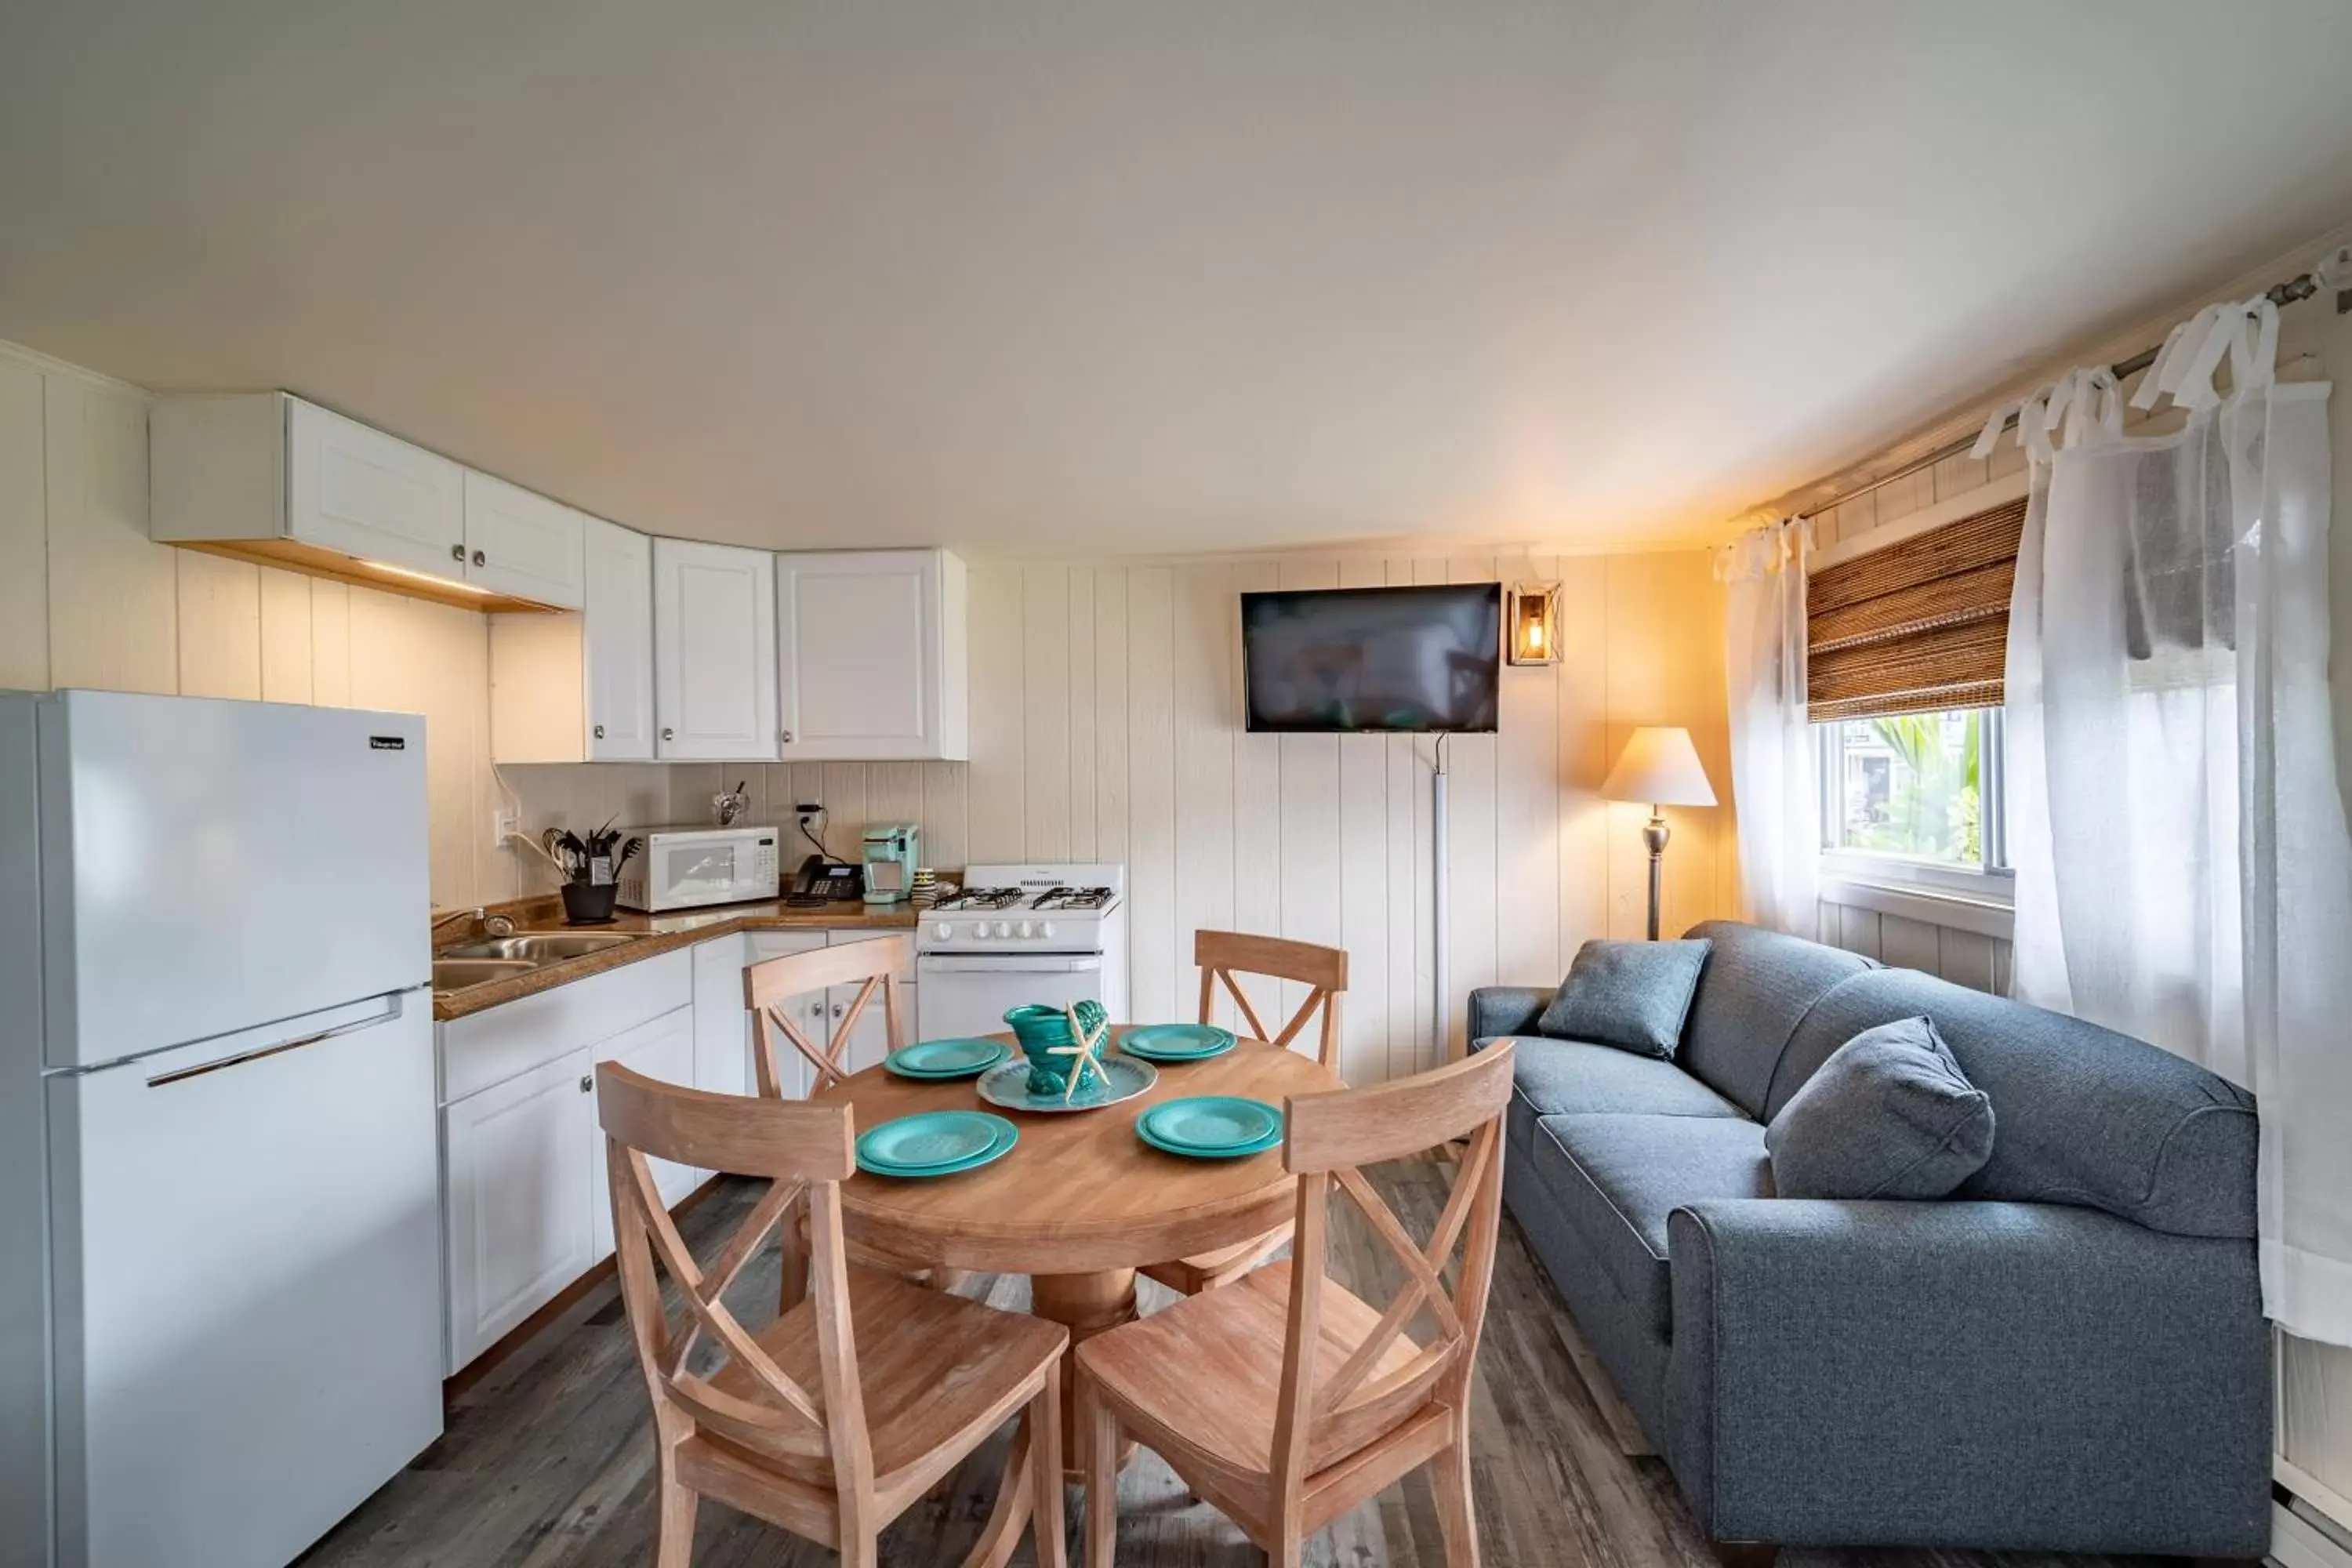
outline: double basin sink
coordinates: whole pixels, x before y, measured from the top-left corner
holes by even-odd
[[[436,993],[453,992],[508,978],[553,963],[605,951],[637,940],[634,935],[616,933],[529,933],[459,944],[443,949],[434,957],[432,984]]]

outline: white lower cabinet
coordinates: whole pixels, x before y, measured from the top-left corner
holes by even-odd
[[[775,931],[718,937],[437,1026],[444,1163],[443,1211],[448,1373],[454,1375],[613,1252],[614,1233],[605,1144],[596,1113],[595,1069],[614,1061],[653,1079],[720,1093],[751,1094],[756,1087],[743,979],[746,965],[765,958],[873,938],[873,931]],[[801,1029],[820,1045],[831,1039],[859,990],[851,984],[793,999]],[[849,1041],[846,1066],[856,1071],[879,1063],[887,1053],[887,1020],[877,994]],[[663,1202],[675,1207],[711,1173],[656,1161],[653,1171]],[[787,1096],[804,1096],[812,1075],[795,1051],[781,1059]],[[917,1039],[913,987],[901,986],[907,1038]]]
[[[688,1087],[695,1087],[696,1048],[694,1009],[689,1005],[622,1033],[594,1049],[595,1062],[611,1061],[655,1079]],[[592,1184],[596,1200],[593,1205],[595,1261],[611,1255],[614,1248],[614,1219],[610,1193],[606,1142],[600,1131],[592,1141]],[[708,1174],[701,1170],[653,1159],[650,1169],[665,1206],[674,1206],[688,1196]]]
[[[597,1163],[592,1050],[583,1047],[452,1104],[444,1110],[448,1372],[455,1373],[593,1265],[597,1233],[593,1165]]]
[[[676,950],[437,1026],[442,1123],[446,1370],[453,1374],[523,1322],[610,1253],[612,1231],[593,1074],[598,1061],[618,1059],[652,1077],[691,1084],[696,1061],[690,953]],[[694,1173],[668,1166],[658,1173],[665,1196],[673,1204],[693,1189]]]
[[[748,1095],[756,1086],[749,1054],[749,1015],[744,1005],[743,972],[748,961],[748,938],[739,932],[703,942],[692,949],[695,1048],[695,1087],[712,1092]]]

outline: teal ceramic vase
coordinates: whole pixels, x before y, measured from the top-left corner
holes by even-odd
[[[1072,1047],[1079,1043],[1071,1032],[1069,1016],[1063,1008],[1044,1005],[1028,1005],[1011,1010],[1003,1016],[1014,1034],[1029,1062],[1027,1087],[1032,1096],[1062,1098],[1070,1093],[1090,1090],[1102,1081],[1099,1071],[1090,1060],[1085,1063],[1074,1092],[1069,1075],[1082,1061],[1076,1053],[1052,1054],[1055,1047]],[[1091,1035],[1102,1029],[1108,1015],[1098,1002],[1083,999],[1074,1005],[1080,1027]],[[1097,1043],[1097,1052],[1108,1048],[1109,1041],[1107,1032]]]

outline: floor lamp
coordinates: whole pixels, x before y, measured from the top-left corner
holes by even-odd
[[[1647,938],[1655,942],[1660,936],[1662,858],[1670,835],[1661,809],[1664,805],[1714,806],[1717,800],[1686,730],[1679,727],[1643,727],[1634,730],[1602,786],[1603,796],[1612,801],[1649,804],[1653,812],[1643,834],[1649,854]]]

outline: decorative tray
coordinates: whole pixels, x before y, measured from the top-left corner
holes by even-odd
[[[1146,1062],[1114,1053],[1099,1058],[1102,1082],[1065,1098],[1060,1095],[1032,1096],[1027,1086],[1029,1063],[1020,1057],[986,1071],[977,1082],[981,1099],[1005,1109],[1046,1113],[1096,1110],[1145,1094],[1158,1080],[1157,1068]]]

